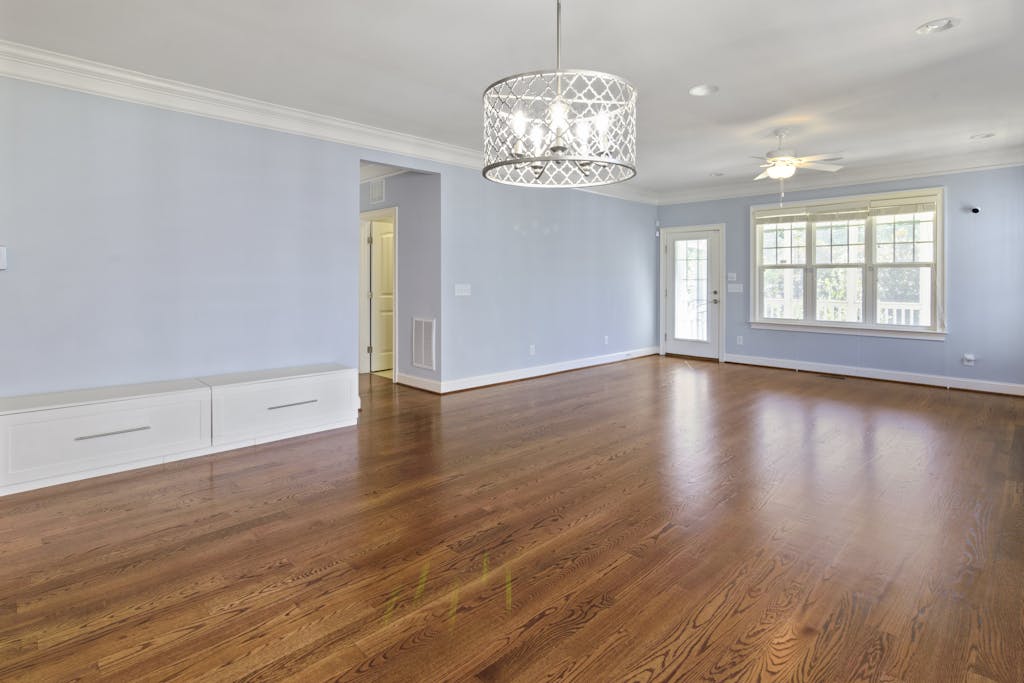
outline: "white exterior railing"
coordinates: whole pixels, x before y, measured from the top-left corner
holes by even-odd
[[[923,324],[921,320],[921,314],[923,307],[922,303],[906,302],[878,302],[878,324],[896,325],[919,326]]]
[[[878,325],[923,326],[921,318],[923,304],[912,302],[878,302]],[[821,321],[838,322],[862,322],[862,306],[857,302],[820,301],[817,305],[817,319]],[[764,317],[768,319],[793,319],[793,315],[787,315],[785,299],[766,299],[764,303]]]

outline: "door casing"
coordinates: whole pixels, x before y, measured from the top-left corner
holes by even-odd
[[[369,272],[370,262],[370,252],[368,243],[371,227],[371,222],[375,220],[390,221],[394,227],[394,245],[395,259],[394,268],[393,337],[392,345],[393,357],[392,382],[397,383],[400,351],[398,341],[400,303],[398,294],[400,273],[398,266],[399,232],[397,207],[389,207],[360,213],[360,254],[359,277],[360,282],[359,301],[359,373],[370,372],[370,357],[366,350],[370,343],[369,319],[370,313],[368,294],[370,290]]]
[[[686,236],[691,233],[704,232],[713,232],[717,234],[718,250],[714,256],[718,274],[719,307],[718,322],[718,360],[724,363],[726,340],[726,307],[727,297],[725,265],[726,261],[725,224],[711,224],[709,225],[685,226],[660,228],[659,259],[660,268],[659,309],[659,352],[661,356],[666,354],[669,297],[667,293],[668,288],[672,283],[668,283],[669,263],[668,246],[673,239]]]

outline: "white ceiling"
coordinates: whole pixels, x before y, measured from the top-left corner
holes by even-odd
[[[841,152],[847,169],[834,176],[802,170],[789,184],[791,188],[883,178],[911,168],[967,168],[1005,159],[1024,161],[1024,5],[1020,0],[804,0],[684,2],[677,0],[563,0],[563,65],[607,71],[629,78],[639,90],[639,175],[628,184],[637,192],[663,199],[774,191],[770,184],[751,182],[759,163],[750,158],[775,146],[771,131],[781,125],[792,129],[790,144],[798,154]],[[501,76],[553,66],[554,0],[486,2],[479,0],[87,0],[0,0],[0,38],[180,81],[461,146],[481,149],[481,89]],[[927,37],[914,34],[915,26],[942,15],[961,18],[959,28]],[[721,91],[712,97],[692,98],[686,90],[697,83],[716,83]],[[970,141],[972,133],[996,133],[986,141]]]

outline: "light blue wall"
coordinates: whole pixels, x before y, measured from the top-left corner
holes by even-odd
[[[653,207],[570,190],[517,190],[489,183],[472,170],[188,115],[0,77],[0,243],[9,247],[10,270],[0,272],[0,396],[330,361],[358,365],[359,160],[365,159],[439,174],[439,222],[425,221],[420,241],[404,242],[413,263],[400,262],[400,284],[421,284],[406,300],[418,314],[439,317],[443,379],[453,379],[650,346],[656,343],[656,246]],[[473,296],[454,298],[454,282],[471,283]]]
[[[396,207],[398,220],[396,261],[398,276],[398,314],[396,318],[398,347],[398,369],[400,373],[439,380],[442,372],[442,358],[437,354],[435,371],[412,367],[412,318],[436,319],[436,345],[442,349],[441,260],[441,175],[434,173],[409,173],[385,178],[385,201],[378,203],[369,202],[369,183],[360,186],[360,211]]]
[[[749,207],[778,200],[775,194],[658,207],[658,216],[664,227],[726,223],[727,267],[744,285],[744,294],[727,294],[727,324],[726,345],[727,353],[1016,383],[1024,382],[1024,299],[1024,266],[1024,166],[1002,169],[812,191],[787,193],[786,201],[792,201],[941,186],[946,189],[946,274],[947,320],[949,333],[944,342],[765,330],[749,328],[750,256]],[[962,366],[961,355],[970,351],[979,358],[974,368]],[[966,209],[979,205],[983,211],[975,216]],[[737,334],[744,336],[744,346],[736,345]]]
[[[7,79],[0,79],[0,243],[9,247],[9,270],[0,272],[0,396],[326,361],[357,363],[358,222],[358,153],[344,146]]]
[[[451,380],[654,346],[657,342],[657,240],[655,236],[656,208],[574,190],[513,188],[485,181],[478,172],[457,168],[448,174],[449,194],[448,218],[443,227],[442,287],[444,307],[444,379]],[[470,297],[454,297],[455,283],[469,284],[473,289]],[[529,356],[529,345],[535,345],[536,356]]]

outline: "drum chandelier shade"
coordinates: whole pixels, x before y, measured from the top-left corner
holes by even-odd
[[[562,70],[560,62],[561,2],[556,0],[556,70],[517,74],[497,81],[484,91],[484,176],[490,180],[507,184],[534,187],[586,187],[622,182],[636,175],[636,92],[632,85],[618,76],[594,71]]]

